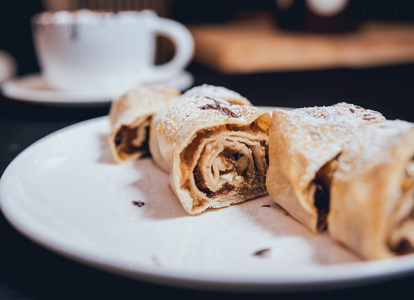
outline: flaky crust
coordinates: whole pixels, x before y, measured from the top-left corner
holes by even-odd
[[[191,214],[200,213],[210,207],[222,207],[247,200],[267,193],[264,182],[267,165],[267,154],[268,130],[270,123],[270,113],[256,107],[241,105],[233,105],[223,100],[213,99],[209,97],[193,96],[185,99],[170,108],[157,126],[161,152],[163,156],[171,165],[170,180],[171,186],[186,211]],[[237,174],[236,169],[242,165],[239,156],[245,156],[243,167],[246,172]],[[226,151],[230,154],[238,153],[236,158],[230,155],[224,158]],[[225,176],[221,176],[223,170],[227,172]]]
[[[338,161],[338,167],[333,178],[331,190],[331,205],[328,217],[328,230],[331,236],[364,258],[369,259],[380,259],[390,257],[400,253],[403,239],[410,242],[412,248],[414,244],[414,149],[414,128],[413,123],[398,121],[388,121],[370,126],[357,133],[355,137],[345,147]]]
[[[177,90],[167,86],[155,85],[153,86],[136,88],[127,92],[115,99],[110,108],[109,116],[111,127],[111,132],[109,137],[109,141],[114,159],[118,162],[139,158],[148,151],[148,143],[147,139],[150,122],[152,115],[168,106],[172,99],[178,97],[181,93]],[[136,141],[135,145],[132,145],[134,139]]]
[[[290,111],[285,111],[278,109],[273,111],[269,137],[269,157],[270,163],[267,176],[267,189],[273,200],[280,205],[289,213],[313,232],[318,232],[322,227],[321,220],[315,202],[315,194],[318,187],[315,183],[318,172],[323,171],[323,179],[329,189],[330,178],[334,169],[335,159],[342,150],[345,143],[352,138],[359,129],[367,125],[385,120],[380,113],[342,102],[332,106],[303,108]]]

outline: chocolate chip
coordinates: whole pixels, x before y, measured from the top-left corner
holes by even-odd
[[[141,201],[132,201],[132,203],[134,206],[141,207],[145,205],[145,202]]]
[[[362,119],[366,121],[368,121],[375,120],[375,116],[371,115],[372,114],[365,113],[364,115],[363,113],[363,117]]]
[[[399,255],[404,255],[409,254],[414,252],[414,247],[407,239],[403,238],[398,245],[396,250],[394,251]]]
[[[118,132],[115,137],[114,142],[116,147],[117,147],[122,144],[122,134],[119,132]]]
[[[116,135],[114,140],[116,147],[120,146],[122,144],[124,137],[125,136],[128,140],[128,136],[129,131],[128,127],[124,125],[122,125],[119,129]]]
[[[268,256],[271,249],[270,248],[266,248],[266,249],[259,250],[255,252],[254,253],[253,255],[255,256],[264,257]]]
[[[214,101],[214,105],[212,104],[207,104],[203,106],[199,107],[202,110],[217,110],[221,111],[224,115],[230,116],[236,118],[241,117],[235,113],[228,108],[226,107],[221,106],[221,102],[217,100],[213,99],[209,97],[205,97],[207,98],[213,101]]]
[[[263,205],[260,207],[270,207],[270,205]]]

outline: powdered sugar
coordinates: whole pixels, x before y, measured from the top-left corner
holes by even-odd
[[[247,99],[236,92],[220,86],[216,86],[204,84],[203,85],[195,87],[185,92],[183,96],[186,98],[194,96],[208,96],[212,98],[219,98],[228,101],[232,103],[243,104],[248,104],[250,103]],[[236,99],[236,102],[231,101]]]
[[[122,125],[130,125],[141,117],[149,117],[156,112],[159,111],[168,106],[172,98],[178,97],[179,93],[177,90],[166,86],[158,85],[152,85],[154,86],[136,88],[128,91],[115,99],[111,106],[110,113],[109,112],[112,128],[116,128]]]
[[[340,159],[341,173],[348,173],[359,170],[368,164],[374,165],[380,162],[385,162],[391,159],[391,151],[401,143],[406,136],[404,135],[407,131],[414,130],[414,124],[399,120],[394,120],[368,126],[356,134],[354,139],[347,143],[344,148],[344,152]]]
[[[361,107],[342,102],[335,105],[329,106],[302,108],[286,112],[299,122],[295,124],[293,121],[292,124],[294,126],[306,124],[311,127],[316,137],[321,139],[328,138],[329,140],[329,132],[322,132],[317,130],[321,125],[328,126],[336,133],[343,135],[353,134],[355,130],[368,123],[373,123],[385,120],[385,118],[379,113],[375,111],[361,108]]]
[[[350,140],[359,129],[369,124],[384,121],[385,119],[381,114],[375,111],[364,109],[355,105],[342,102],[331,106],[312,107],[296,109],[291,111],[284,111],[278,110],[274,111],[281,117],[277,126],[284,138],[289,141],[289,152],[291,156],[295,157],[299,156],[305,158],[305,169],[300,178],[300,185],[307,186],[319,169],[326,163],[337,156],[342,150],[346,142]]]
[[[252,121],[260,116],[268,113],[260,108],[249,106],[232,104],[224,100],[200,96],[191,96],[179,101],[175,101],[174,105],[170,106],[167,112],[161,119],[157,127],[157,131],[162,133],[162,137],[160,137],[160,143],[168,144],[170,147],[174,147],[175,142],[190,136],[189,133],[201,128],[206,128],[220,124],[225,124],[250,125]],[[204,109],[208,106],[216,106],[219,105],[220,109]]]
[[[329,106],[302,108],[284,112],[289,116],[289,127],[294,128],[298,139],[303,139],[303,145],[307,144],[312,140],[322,143],[321,146],[332,146],[328,142],[337,141],[344,142],[353,136],[358,129],[370,123],[374,123],[386,120],[381,114],[375,111],[364,109],[358,106],[341,102],[335,105]],[[288,134],[293,134],[290,129]]]

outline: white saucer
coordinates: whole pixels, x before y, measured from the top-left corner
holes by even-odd
[[[10,78],[15,75],[17,67],[16,62],[12,55],[5,51],[1,50],[0,51],[0,83]]]
[[[12,99],[40,104],[65,106],[94,105],[106,105],[110,103],[114,96],[118,95],[120,91],[102,91],[96,90],[92,91],[70,90],[68,91],[58,90],[51,88],[40,74],[31,74],[18,78],[14,78],[7,80],[1,84],[2,92],[4,96]],[[190,87],[194,83],[194,78],[192,74],[184,70],[183,72],[171,79],[161,82],[156,82],[156,84],[165,84],[183,91]]]

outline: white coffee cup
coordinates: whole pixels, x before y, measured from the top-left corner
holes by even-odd
[[[115,13],[84,10],[72,11],[44,12],[33,16],[33,33],[35,48],[43,77],[51,87],[61,90],[97,90],[120,91],[134,87],[141,84],[161,82],[177,75],[185,68],[192,58],[194,46],[192,36],[185,26],[175,21],[159,17],[151,11],[126,11]],[[170,38],[175,47],[174,57],[168,62],[160,66],[154,66],[155,44],[155,35],[162,35]]]

